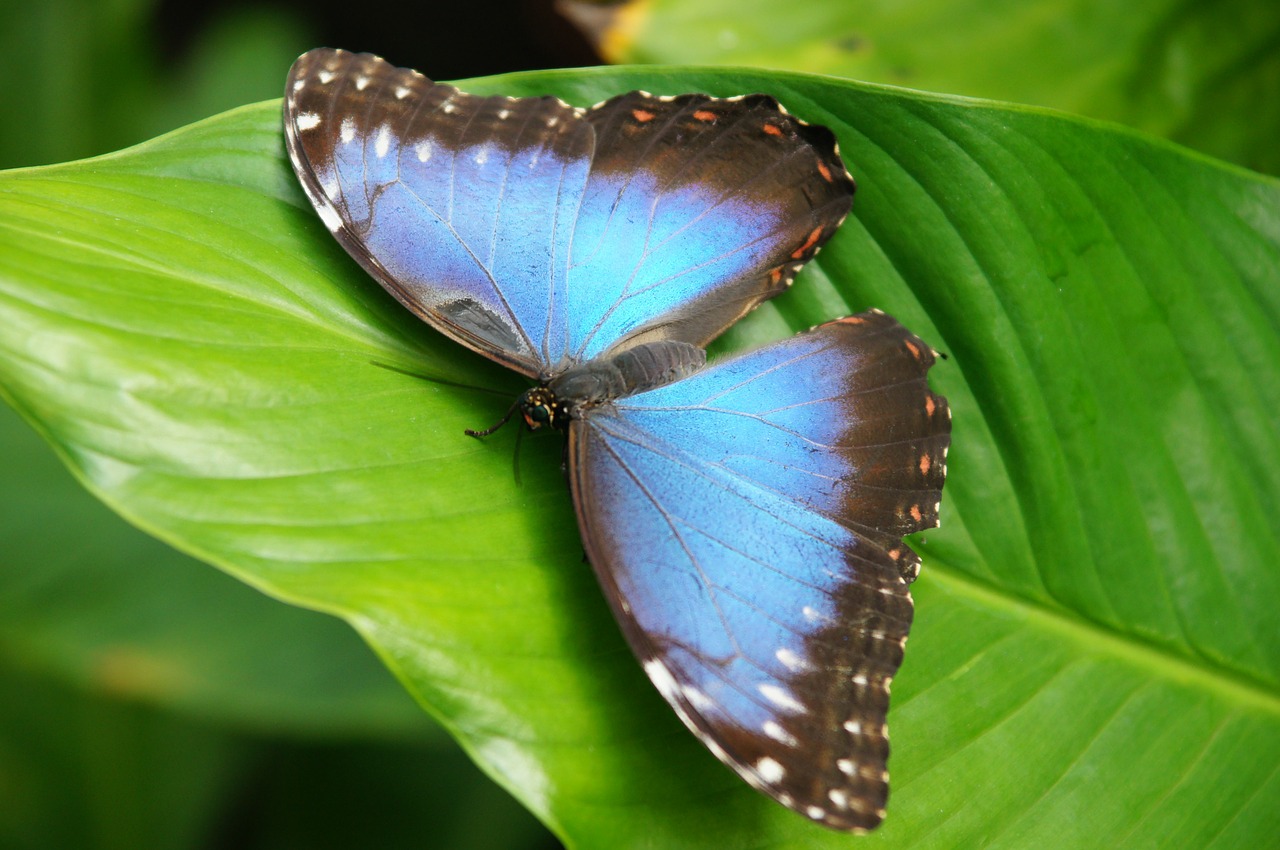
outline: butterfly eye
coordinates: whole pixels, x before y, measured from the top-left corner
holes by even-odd
[[[524,395],[519,402],[520,409],[523,419],[530,430],[538,430],[544,427],[555,425],[557,401],[555,395],[544,388],[535,388]]]
[[[531,427],[539,426],[548,424],[552,418],[552,413],[550,408],[546,404],[541,404],[527,411],[526,417],[530,422]]]

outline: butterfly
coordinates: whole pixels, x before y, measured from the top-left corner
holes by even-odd
[[[401,303],[435,329],[535,382],[515,405],[529,428],[567,431],[566,468],[585,550],[622,631],[655,686],[695,737],[750,785],[812,820],[837,830],[866,831],[881,823],[888,794],[886,711],[914,611],[908,589],[921,564],[902,536],[936,525],[950,434],[949,407],[925,382],[936,352],[890,317],[876,310],[829,322],[789,339],[708,365],[706,345],[761,302],[784,291],[850,212],[854,187],[830,130],[794,119],[770,95],[658,97],[636,90],[582,110],[551,97],[477,97],[367,54],[317,48],[297,59],[286,83],[284,122],[288,153],[302,186],[324,224],[352,256]]]

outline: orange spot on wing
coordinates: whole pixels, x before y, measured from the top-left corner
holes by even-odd
[[[915,359],[919,360],[921,356],[920,348],[909,340],[905,340],[904,344]]]
[[[653,112],[646,110],[637,108],[632,110],[632,114],[636,121],[643,123],[653,120],[656,116]]]
[[[823,231],[823,227],[818,227],[813,230],[803,244],[792,253],[791,257],[794,259],[799,259],[811,248],[816,244]]]
[[[910,510],[910,515],[916,522],[920,522],[922,519],[922,513],[918,505],[913,505]]]
[[[783,274],[783,270],[780,268],[776,268],[770,271],[770,277],[771,283],[776,285],[781,281]]]
[[[780,137],[784,135],[783,131],[780,128],[773,124],[765,123],[763,129],[765,133],[774,136]]]
[[[696,120],[706,122],[714,122],[717,117],[716,113],[708,110],[698,110],[693,113],[693,116]]]
[[[928,453],[921,456],[919,464],[920,471],[922,475],[927,475],[932,464]]]
[[[925,405],[927,416],[931,418],[935,411],[935,404],[932,397],[927,395]]]
[[[831,173],[825,164],[820,159],[817,163],[819,173],[826,182],[832,182],[833,178]]]

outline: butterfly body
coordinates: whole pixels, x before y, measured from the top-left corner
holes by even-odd
[[[526,424],[533,430],[546,426],[568,428],[570,421],[583,418],[596,406],[683,379],[701,368],[706,362],[706,351],[688,343],[676,341],[660,341],[640,344],[626,349],[614,356],[597,358],[571,367],[559,374],[548,378],[522,396],[519,403]]]
[[[950,431],[946,402],[925,383],[934,352],[890,317],[875,311],[840,319],[747,354],[706,364],[705,345],[757,304],[781,292],[845,219],[854,189],[829,130],[799,122],[766,95],[657,97],[633,91],[583,111],[551,98],[479,98],[368,56],[316,49],[297,60],[286,88],[285,133],[295,171],[322,220],[355,259],[406,306],[441,332],[538,382],[516,403],[528,427],[566,430],[568,476],[585,549],[624,635],[659,692],[707,748],[755,788],[828,828],[859,831],[879,824],[886,800],[888,683],[898,668],[913,612],[908,587],[920,564],[902,536],[935,525]]]

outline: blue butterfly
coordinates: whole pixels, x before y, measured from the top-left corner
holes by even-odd
[[[782,292],[849,213],[854,188],[829,130],[796,120],[765,94],[721,99],[699,94],[665,97],[629,92],[584,111],[552,98],[478,97],[367,55],[319,48],[299,57],[288,77],[284,116],[288,152],[302,185],[325,225],[356,260],[405,306],[440,332],[537,382],[516,404],[528,427],[566,429],[568,474],[585,549],[622,630],[650,678],[684,723],[717,757],[753,786],[815,821],[839,830],[872,830],[885,815],[889,682],[901,663],[913,609],[908,589],[920,562],[901,537],[936,525],[950,431],[949,408],[925,383],[935,352],[891,318],[875,311],[840,319],[750,353],[706,365],[705,346],[759,303]]]

